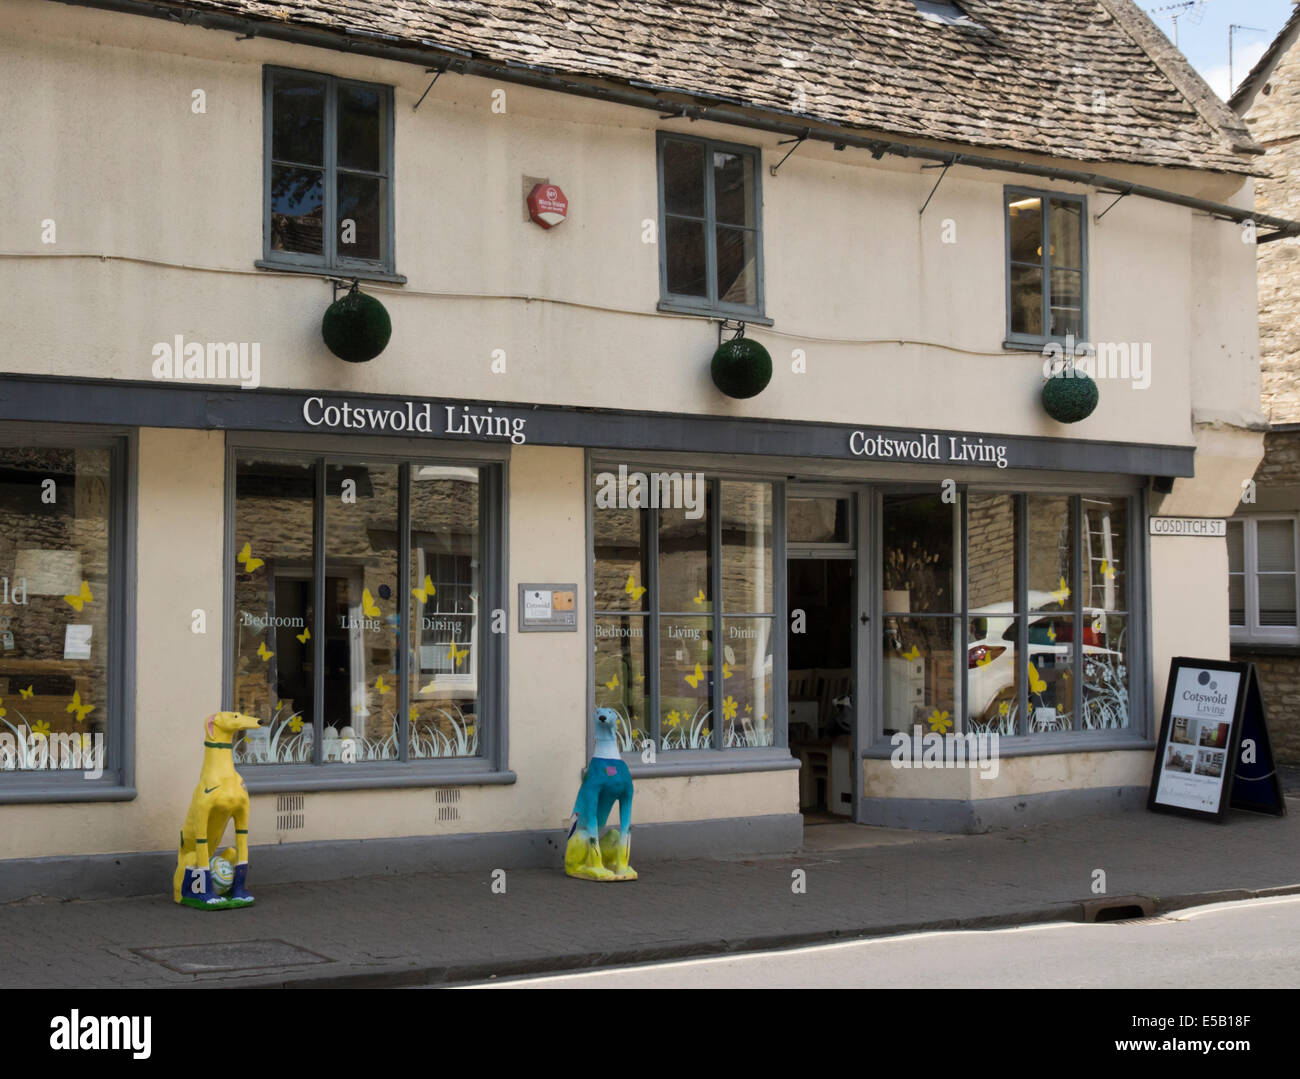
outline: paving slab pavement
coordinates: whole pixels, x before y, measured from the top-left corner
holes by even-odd
[[[1158,911],[1223,899],[1300,891],[1300,799],[1291,798],[1285,819],[1233,811],[1223,825],[1139,811],[980,835],[948,835],[835,825],[807,827],[801,853],[639,863],[639,882],[602,884],[573,880],[557,869],[505,869],[505,894],[494,893],[492,867],[473,872],[392,875],[257,888],[255,862],[250,883],[258,904],[245,910],[202,912],[172,904],[169,877],[155,896],[87,901],[29,899],[0,906],[0,987],[41,988],[312,987],[432,985],[930,929],[973,928],[1081,918],[1087,902],[1140,894]],[[1105,871],[1106,896],[1092,893],[1095,870]],[[793,891],[796,870],[803,870],[806,891]]]

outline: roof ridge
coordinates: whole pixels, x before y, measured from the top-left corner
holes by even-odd
[[[1228,102],[1230,108],[1238,115],[1243,117],[1253,103],[1259,87],[1289,50],[1300,32],[1300,6],[1296,6],[1284,27],[1279,32],[1260,59],[1238,86]]]
[[[1150,58],[1170,82],[1230,149],[1237,154],[1263,154],[1264,150],[1253,138],[1241,117],[1219,98],[1181,52],[1132,0],[1096,0]]]

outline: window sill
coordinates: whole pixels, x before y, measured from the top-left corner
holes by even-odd
[[[255,267],[259,269],[330,279],[352,279],[402,284],[408,283],[404,275],[378,270],[354,268],[329,268],[322,266],[311,266],[294,263],[286,263],[263,259],[254,261]]]
[[[661,312],[693,316],[714,321],[723,320],[743,322],[747,325],[774,326],[774,320],[763,315],[733,311],[709,309],[668,301],[659,301],[655,309]]]
[[[1049,345],[1055,344],[1064,348],[1065,343],[1063,339],[1045,338],[1037,341],[1004,340],[1001,347],[1007,351],[1033,352],[1040,353]]]
[[[1101,732],[1064,731],[1057,733],[1047,732],[1031,735],[999,736],[998,759],[1016,757],[1067,753],[1152,750],[1156,747],[1156,741],[1139,733],[1107,735]],[[883,740],[863,750],[862,759],[890,760],[894,752],[893,744]],[[923,762],[913,761],[911,768],[922,768]],[[976,763],[966,767],[979,767]]]
[[[1234,657],[1240,654],[1285,657],[1300,657],[1300,642],[1293,642],[1265,641],[1256,642],[1245,640],[1231,640],[1230,645],[1230,653]]]
[[[74,770],[60,780],[55,778],[56,773],[47,771],[39,773],[0,773],[0,804],[14,804],[133,801],[137,796],[136,787],[122,785],[119,778],[106,775],[97,780],[89,781],[80,779],[81,773]]]
[[[477,768],[437,767],[402,765],[368,767],[338,764],[316,766],[308,764],[284,766],[244,765],[240,771],[250,795],[326,791],[502,785],[513,785],[518,778],[513,771],[494,771],[483,761]]]
[[[717,751],[660,751],[655,764],[643,764],[639,752],[625,754],[624,759],[634,780],[713,774],[731,774],[793,770],[800,768],[800,759],[791,756],[786,747],[774,747],[770,749],[733,749]]]

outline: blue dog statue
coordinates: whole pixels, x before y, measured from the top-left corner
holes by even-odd
[[[595,713],[595,744],[592,758],[585,771],[575,804],[565,852],[565,871],[569,876],[598,881],[637,880],[637,873],[629,864],[633,785],[628,767],[621,757],[615,736],[618,714],[613,708],[601,707]],[[620,823],[618,827],[603,828],[615,801],[620,805]]]

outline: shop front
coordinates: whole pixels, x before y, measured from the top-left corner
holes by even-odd
[[[5,611],[0,757],[3,798],[46,829],[39,844],[12,829],[1,854],[11,868],[43,857],[42,873],[123,851],[160,862],[188,793],[197,721],[218,706],[248,712],[263,721],[235,750],[253,800],[254,843],[276,843],[268,873],[292,880],[338,858],[402,857],[546,863],[591,744],[589,716],[600,705],[618,710],[620,743],[638,785],[637,829],[645,853],[788,849],[812,819],[964,831],[1139,799],[1154,730],[1152,612],[1146,535],[1150,478],[1191,474],[1190,448],[352,395],[80,382],[75,402],[96,424],[73,424],[64,383],[31,377],[9,384],[0,447],[10,522],[0,565]],[[573,616],[534,634],[522,596],[535,585],[572,597]],[[114,809],[72,812],[83,802],[118,802]]]

